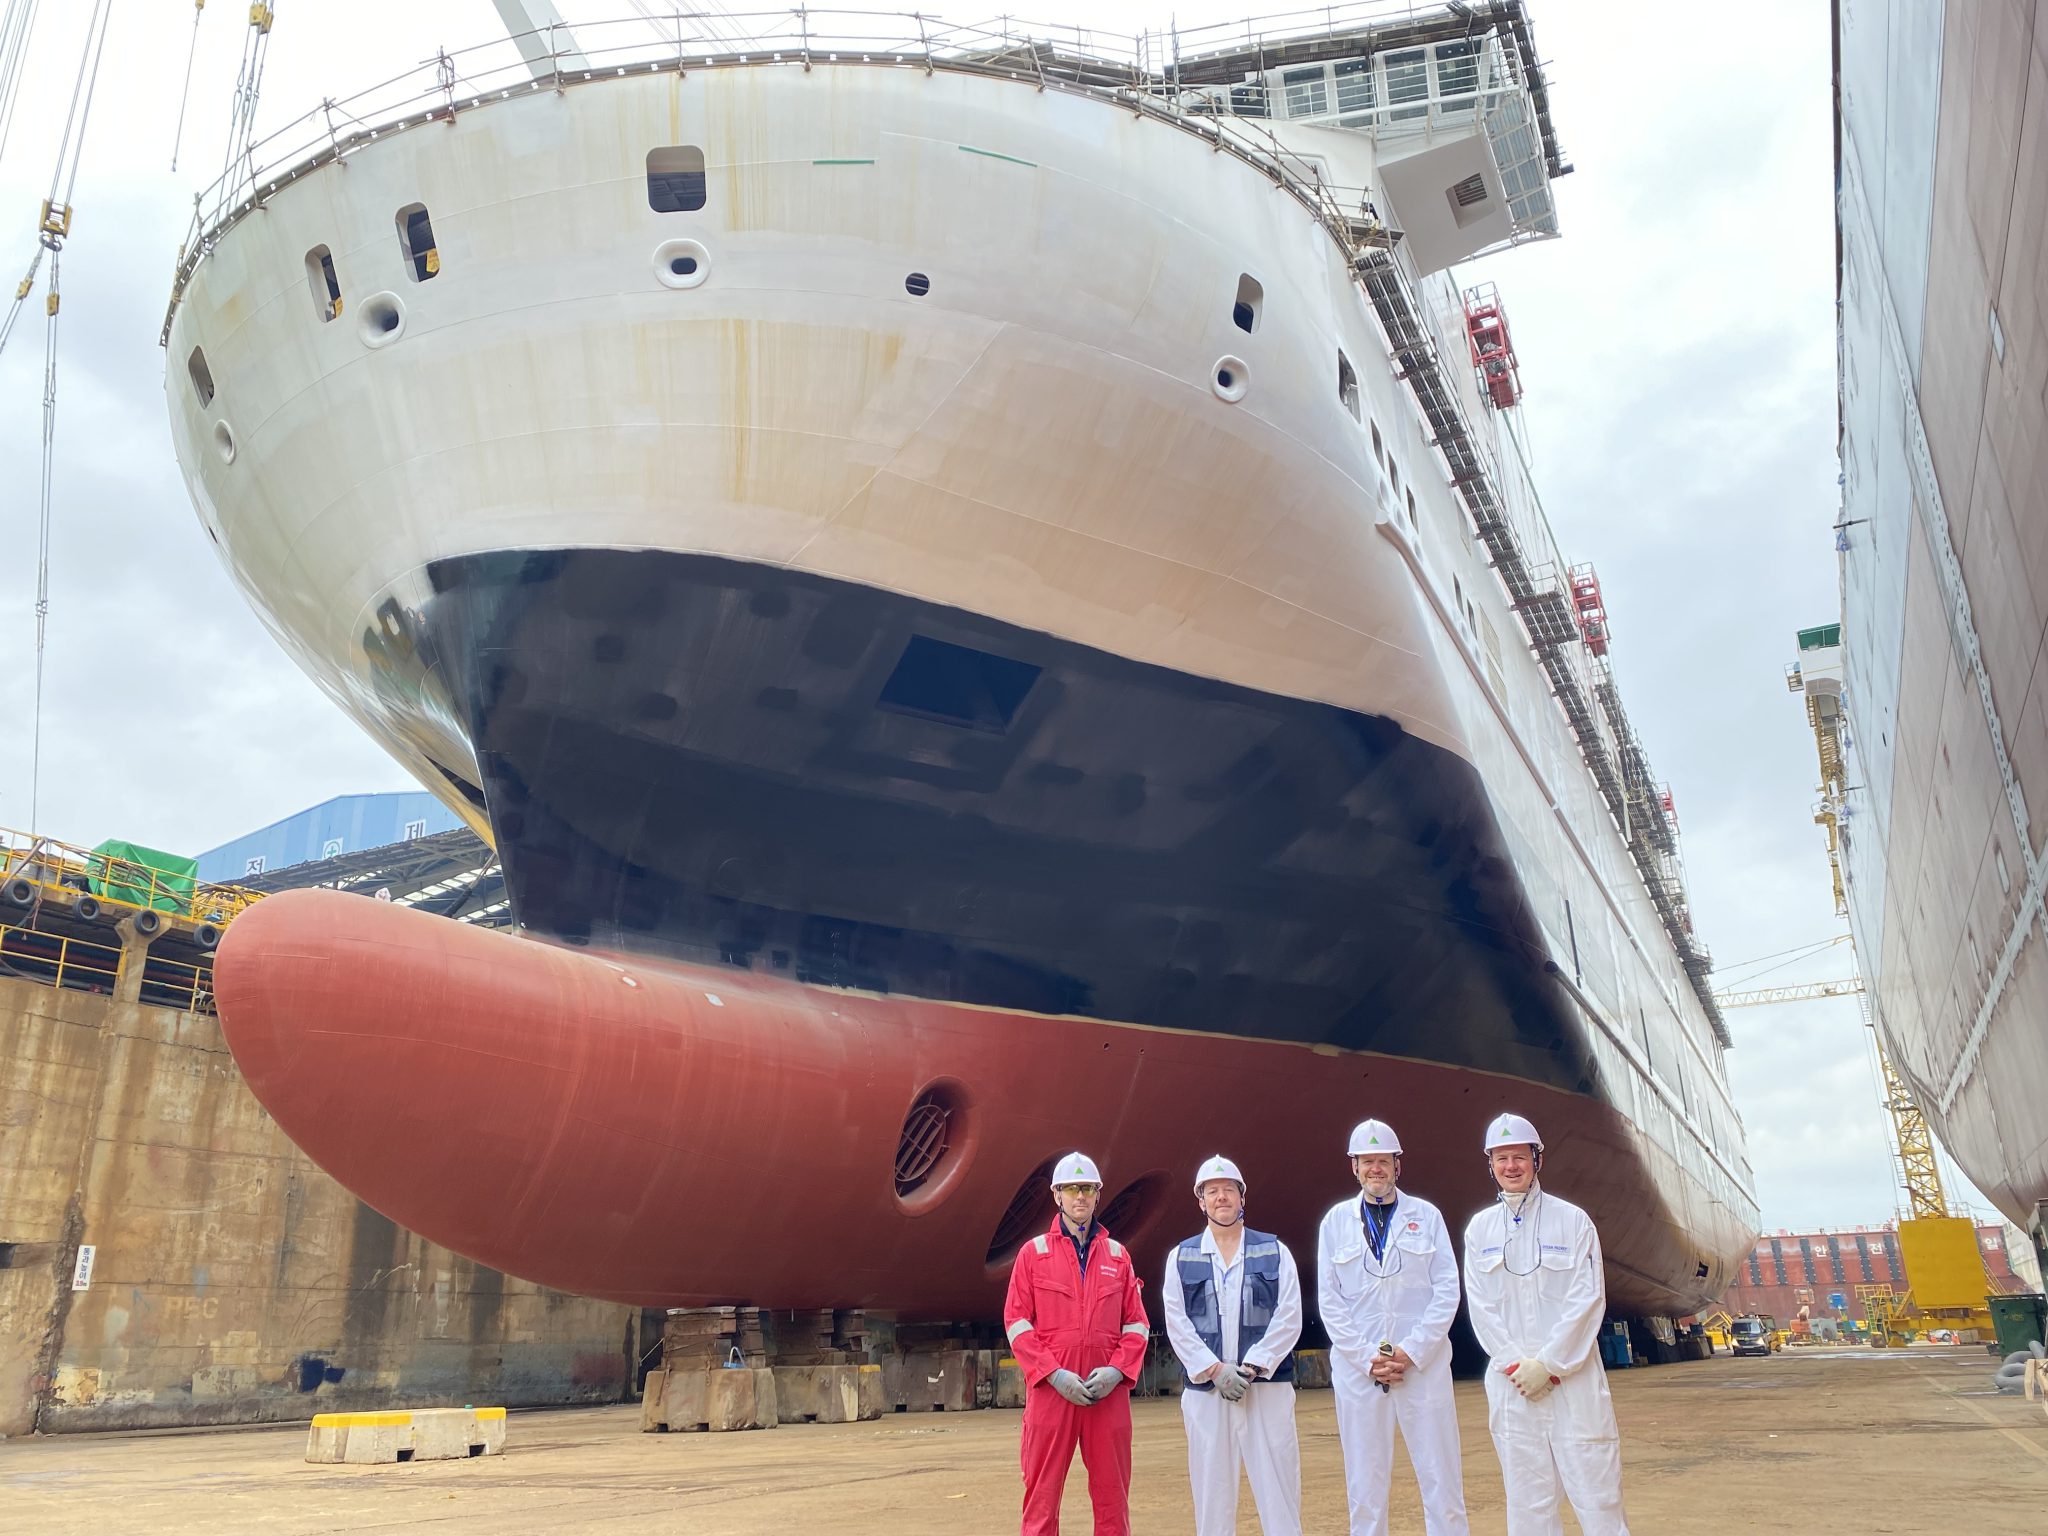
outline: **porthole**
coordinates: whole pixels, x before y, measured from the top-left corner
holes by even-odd
[[[1212,371],[1212,389],[1220,399],[1232,403],[1242,400],[1248,391],[1249,371],[1244,360],[1233,355],[1226,355],[1215,362]]]
[[[236,458],[237,446],[232,430],[224,420],[215,424],[212,435],[215,449],[223,464],[232,464]]]
[[[912,272],[905,279],[905,290],[913,296],[920,297],[926,296],[930,290],[930,280],[927,274],[920,272]]]
[[[389,344],[403,336],[406,315],[403,303],[396,294],[386,291],[372,295],[363,301],[358,318],[359,339],[368,347],[378,348]]]
[[[700,242],[688,239],[674,239],[662,242],[654,251],[651,263],[655,276],[664,286],[675,289],[689,289],[700,285],[708,278],[709,264],[708,251]]]

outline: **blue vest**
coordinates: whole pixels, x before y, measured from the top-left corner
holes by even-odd
[[[1281,1245],[1275,1236],[1244,1228],[1240,1261],[1243,1271],[1237,1365],[1243,1363],[1244,1355],[1263,1339],[1278,1304]],[[1184,1241],[1175,1252],[1187,1318],[1209,1351],[1222,1359],[1222,1329],[1218,1296],[1210,1254],[1203,1251],[1201,1234]],[[1291,1351],[1269,1379],[1292,1382],[1293,1355]],[[1213,1391],[1213,1383],[1189,1382],[1183,1365],[1183,1379],[1188,1390]]]

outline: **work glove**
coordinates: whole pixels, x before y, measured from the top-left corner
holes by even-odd
[[[1099,1401],[1107,1397],[1126,1379],[1121,1371],[1114,1367],[1105,1365],[1092,1370],[1085,1381],[1084,1385],[1091,1401]]]
[[[1540,1401],[1560,1382],[1560,1375],[1550,1366],[1536,1357],[1525,1357],[1506,1369],[1506,1374],[1519,1393],[1530,1402]]]
[[[1049,1385],[1062,1396],[1077,1406],[1090,1406],[1094,1400],[1081,1378],[1073,1371],[1062,1368],[1054,1371],[1048,1379]]]
[[[1235,1402],[1244,1398],[1250,1380],[1241,1367],[1226,1362],[1221,1364],[1211,1383],[1225,1400]]]

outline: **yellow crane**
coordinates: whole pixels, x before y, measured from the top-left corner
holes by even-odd
[[[1974,1220],[1952,1210],[1939,1169],[1932,1131],[1885,1049],[1860,974],[1826,981],[1714,994],[1721,1009],[1856,995],[1875,1051],[1883,1105],[1890,1119],[1893,1155],[1908,1209],[1898,1228],[1899,1255],[1911,1285],[1900,1295],[1888,1284],[1856,1286],[1876,1346],[1905,1341],[1932,1318],[1990,1332],[1991,1322],[1985,1300],[1990,1278],[1977,1240]],[[1846,791],[1843,741],[1841,626],[1827,624],[1798,632],[1799,660],[1785,673],[1789,690],[1804,693],[1808,723],[1814,734],[1821,781],[1813,820],[1824,828],[1837,916],[1847,916],[1845,882],[1840,860],[1839,820]],[[1831,942],[1852,945],[1851,937],[1844,933]]]

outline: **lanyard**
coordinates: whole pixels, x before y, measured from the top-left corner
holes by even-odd
[[[1398,1202],[1398,1194],[1395,1200],[1378,1206],[1368,1198],[1361,1196],[1362,1223],[1368,1245],[1376,1263],[1383,1260],[1385,1247]],[[1377,1223],[1374,1218],[1375,1211],[1380,1213]]]

